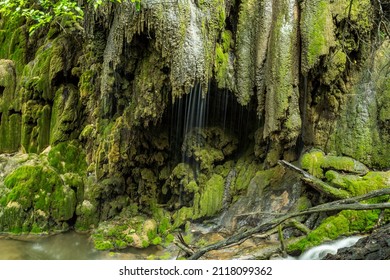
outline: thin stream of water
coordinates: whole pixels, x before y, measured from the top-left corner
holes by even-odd
[[[339,239],[319,245],[309,249],[301,254],[299,257],[295,257],[289,256],[284,259],[291,260],[320,260],[324,258],[327,254],[336,254],[339,249],[353,246],[357,241],[363,237],[364,236],[349,236],[351,237],[347,237]]]

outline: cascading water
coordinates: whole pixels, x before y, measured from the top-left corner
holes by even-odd
[[[318,246],[316,246],[304,252],[298,257],[296,258],[288,256],[287,258],[289,260],[295,259],[300,260],[320,260],[324,258],[327,254],[336,254],[339,249],[343,248],[350,247],[357,243],[358,240],[362,238],[362,236],[349,236],[351,237],[347,237],[336,240],[331,242],[327,242]]]
[[[176,163],[180,161],[185,163],[194,164],[194,162],[190,159],[188,157],[183,146],[183,142],[188,134],[195,128],[202,129],[205,125],[206,121],[207,103],[208,105],[207,98],[208,94],[203,94],[202,88],[200,83],[196,83],[189,93],[175,101],[174,108],[172,111],[172,117],[173,123],[171,126],[171,147],[174,156],[174,160]],[[198,133],[197,136],[192,139],[194,145],[202,145],[202,143]]]
[[[197,162],[187,154],[188,150],[192,147],[203,147],[205,139],[202,130],[208,127],[218,127],[225,133],[236,135],[240,144],[239,146],[240,150],[245,150],[249,141],[248,135],[255,130],[258,124],[255,110],[250,105],[246,106],[240,105],[232,93],[227,90],[219,90],[214,83],[210,82],[206,92],[199,82],[197,81],[189,93],[175,100],[171,112],[171,118],[170,139],[173,162],[176,164],[180,162],[189,164],[195,168],[197,173],[199,167]]]
[[[328,253],[331,254],[336,254],[339,249],[352,246],[362,237],[360,236],[353,236],[349,237],[334,241],[335,242],[320,245],[310,249],[302,254],[299,258],[301,260],[319,260],[325,257]]]

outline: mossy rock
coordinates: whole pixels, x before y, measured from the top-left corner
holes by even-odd
[[[182,149],[186,156],[195,160],[200,165],[200,169],[207,172],[211,171],[217,163],[222,162],[227,157],[232,155],[237,149],[238,145],[238,141],[236,137],[224,131],[218,127],[209,127],[207,128],[195,128],[186,135],[184,140]]]
[[[49,145],[50,133],[50,128],[51,108],[48,104],[44,105],[37,100],[29,99],[27,102],[23,103],[22,110],[22,114],[21,143],[25,151],[32,153],[39,153],[43,151]]]
[[[0,33],[0,59],[10,59],[14,61],[16,66],[16,70],[17,74],[20,74],[25,66],[27,50],[27,34],[26,30],[27,26],[23,24],[22,19],[8,18],[4,17],[3,20]]]
[[[384,188],[389,187],[390,177],[390,171],[384,172],[369,172],[364,176],[360,176],[348,174],[344,174],[331,170],[327,171],[325,175],[328,181],[333,185],[341,189],[345,190],[349,192],[351,196],[356,196],[365,194],[372,191]]]
[[[78,90],[74,85],[68,84],[69,85],[62,86],[56,91],[52,108],[51,120],[50,125],[50,144],[53,145],[72,139],[74,139],[78,137],[81,118],[82,114],[81,107],[81,103]]]
[[[361,174],[362,175],[366,174],[369,170],[364,164],[349,157],[341,156],[325,155],[325,153],[319,150],[312,150],[302,156],[300,161],[301,167],[317,178],[324,178],[324,173],[328,170],[335,170],[357,174]]]
[[[232,196],[236,196],[241,194],[246,191],[253,177],[255,177],[256,173],[262,169],[259,164],[255,161],[255,159],[248,157],[244,157],[239,159],[237,163],[234,167],[234,171],[236,174],[235,179],[231,188]]]
[[[159,221],[139,215],[134,215],[133,211],[128,212],[125,209],[122,213],[111,220],[100,223],[98,227],[93,232],[91,237],[97,250],[119,250],[127,247],[144,248],[148,247],[151,245],[158,245],[163,243],[172,242],[172,237],[169,230],[171,226],[168,220],[163,221],[164,225]]]
[[[99,221],[99,217],[97,209],[97,206],[92,203],[88,200],[83,201],[77,205],[76,210],[77,220],[76,218],[75,228],[77,231],[81,231],[81,232],[90,230],[92,228],[96,225],[97,225]]]
[[[87,168],[87,164],[85,158],[85,154],[80,148],[73,144],[69,142],[63,142],[51,148],[48,154],[48,161],[51,166],[56,169],[59,173],[63,174],[68,173],[76,173],[82,175],[84,175]]]
[[[218,213],[222,209],[222,205],[224,192],[224,179],[221,175],[214,174],[207,182],[204,189],[201,192],[199,203],[199,211],[196,216],[199,217],[210,217]]]
[[[335,37],[333,33],[334,28],[333,23],[331,9],[331,4],[326,0],[310,0],[306,1],[302,1],[302,11],[300,27],[301,27],[302,41],[303,48],[302,67],[304,73],[306,73],[318,63],[321,56],[328,54],[331,47],[335,45]]]
[[[25,100],[36,99],[40,98],[47,101],[53,99],[55,93],[52,89],[52,81],[65,70],[65,59],[62,57],[66,54],[65,47],[68,43],[68,40],[64,35],[51,41],[49,41],[37,50],[34,60],[25,66],[23,71],[22,78],[24,91],[23,92]]]
[[[64,184],[59,175],[50,168],[38,165],[34,166],[29,165],[25,165],[18,168],[5,178],[4,185],[8,190],[7,195],[3,196],[0,201],[0,208],[3,209],[3,215],[0,222],[0,231],[8,231],[13,232],[18,228],[23,232],[27,233],[33,230],[34,232],[56,230],[62,230],[67,229],[66,222],[73,218],[76,204],[76,194],[72,189]],[[15,219],[15,213],[19,213],[18,219]],[[23,225],[22,229],[19,228],[22,223]]]
[[[380,212],[380,210],[366,210],[362,211],[348,210],[343,210],[337,215],[326,218],[317,228],[312,231],[303,239],[289,245],[287,249],[288,252],[300,253],[314,246],[316,246],[326,241],[333,240],[339,237],[368,232],[377,224]]]
[[[18,150],[20,146],[21,136],[21,101],[16,91],[16,85],[17,81],[16,77],[15,64],[13,61],[9,60],[0,59],[0,130],[0,152],[14,152]]]

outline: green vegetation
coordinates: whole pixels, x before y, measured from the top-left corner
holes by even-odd
[[[85,155],[83,151],[78,147],[73,144],[67,142],[63,142],[53,147],[48,154],[48,161],[51,166],[55,168],[58,172],[62,174],[67,173],[75,173],[83,175],[86,170],[87,166],[85,159]]]
[[[0,0],[0,13],[6,16],[8,16],[14,19],[25,18],[25,19],[33,22],[29,29],[30,34],[34,33],[39,27],[49,24],[54,21],[57,21],[61,18],[67,18],[68,21],[75,22],[83,18],[84,14],[83,10],[78,6],[77,1],[67,0],[60,0],[56,1],[46,0],[36,1],[14,0]]]
[[[355,211],[351,210],[345,210],[333,216],[326,218],[317,228],[312,231],[303,239],[288,246],[287,250],[290,252],[302,252],[309,248],[320,244],[326,241],[332,240],[342,236],[347,236],[355,234],[368,232],[376,225],[379,216],[380,210]]]
[[[325,55],[329,53],[329,48],[334,45],[335,41],[333,33],[333,28],[331,8],[329,1],[325,0],[308,0],[301,3],[303,10],[301,24],[302,31],[303,53],[302,67],[305,74],[314,66],[318,63],[320,56]]]
[[[83,19],[84,15],[83,7],[79,6],[78,1],[72,0],[42,0],[38,1],[18,0],[0,0],[0,14],[13,18],[15,20],[22,18],[32,22],[29,28],[30,35],[32,34],[39,28],[55,22],[61,25],[62,20],[65,18],[68,24],[75,24]],[[121,3],[123,0],[88,0],[88,3],[92,4],[95,9],[108,2]],[[137,10],[140,10],[141,6],[141,0],[131,0],[135,5]]]
[[[32,232],[36,233],[51,230],[63,230],[64,222],[72,218],[75,210],[76,202],[76,196],[74,191],[63,183],[59,175],[49,167],[25,165],[18,168],[5,178],[4,184],[9,190],[8,194],[2,197],[0,201],[0,206],[3,210],[4,215],[1,217],[0,226],[0,231],[5,232]],[[52,220],[55,221],[54,225]]]

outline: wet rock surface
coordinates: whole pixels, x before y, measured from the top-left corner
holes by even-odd
[[[342,248],[334,255],[329,254],[325,256],[325,260],[390,260],[390,224],[385,225],[387,226],[382,227],[375,231],[369,236],[361,239],[353,246],[348,248]]]

